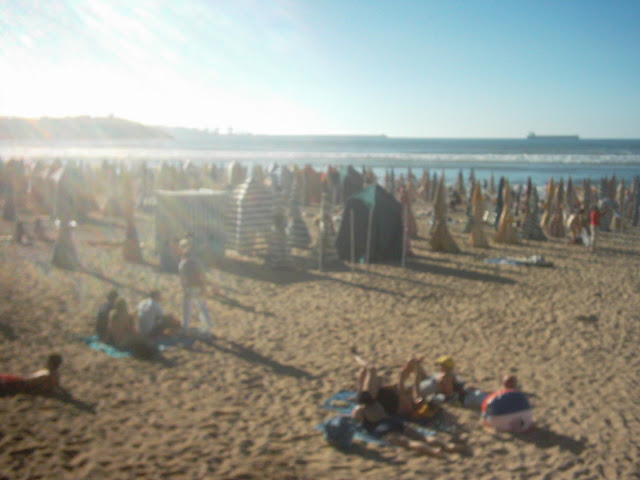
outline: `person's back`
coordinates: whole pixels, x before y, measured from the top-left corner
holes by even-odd
[[[198,261],[193,256],[186,256],[181,261],[179,265],[179,272],[182,285],[184,288],[195,287],[204,287],[204,278],[202,270]]]
[[[138,325],[138,331],[143,335],[151,335],[154,331],[160,322],[163,312],[162,308],[159,303],[160,291],[155,290],[150,293],[149,297],[140,302],[137,307]]]
[[[109,338],[112,344],[120,348],[126,343],[134,332],[133,327],[133,321],[132,316],[128,313],[125,299],[119,298],[116,302],[115,307],[109,312],[108,331]]]
[[[98,310],[96,317],[96,332],[100,340],[106,343],[109,343],[109,337],[108,333],[109,313],[114,307],[118,295],[116,291],[113,290],[109,292],[106,302],[102,304]]]

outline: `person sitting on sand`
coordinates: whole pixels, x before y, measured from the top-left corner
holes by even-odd
[[[62,363],[62,355],[55,353],[48,356],[46,368],[25,377],[14,375],[0,375],[0,396],[10,395],[21,393],[49,395],[54,394],[61,390],[59,383],[60,379],[60,375],[59,370]]]
[[[109,343],[111,342],[108,331],[109,315],[110,311],[115,307],[115,302],[118,297],[118,291],[112,288],[108,293],[106,302],[101,305],[96,316],[96,332],[100,340],[105,343]]]
[[[449,452],[462,452],[466,450],[465,440],[459,439],[449,442],[444,442],[432,436],[427,436],[396,418],[389,416],[381,404],[367,391],[360,391],[357,397],[358,406],[352,411],[351,416],[363,425],[369,434],[395,445],[401,446],[422,453],[438,457],[442,456],[443,450]]]
[[[456,392],[460,390],[454,369],[456,364],[451,356],[446,355],[438,358],[436,362],[439,371],[431,376],[427,375],[419,360],[416,364],[416,377],[417,388],[420,396],[424,398],[435,397],[436,401],[441,401],[451,399]]]
[[[179,329],[180,325],[176,318],[172,315],[168,314],[164,314],[163,310],[160,304],[161,298],[161,292],[156,289],[150,292],[148,297],[140,302],[137,307],[138,332],[142,335],[152,339],[160,336],[169,331],[175,333]]]
[[[148,359],[158,359],[161,355],[159,350],[155,343],[138,333],[135,328],[134,315],[130,314],[128,310],[126,300],[120,297],[116,300],[114,308],[109,312],[108,333],[109,343],[120,350],[127,351],[138,357]]]

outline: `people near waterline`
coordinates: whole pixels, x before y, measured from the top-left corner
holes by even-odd
[[[100,340],[106,343],[110,343],[110,340],[108,332],[109,328],[109,313],[115,306],[116,299],[118,298],[118,294],[117,290],[113,289],[108,292],[106,301],[99,307],[96,317],[96,332]]]
[[[148,338],[154,339],[166,334],[175,334],[181,326],[172,314],[165,314],[160,303],[162,298],[160,290],[155,289],[148,293],[148,297],[141,301],[137,306],[137,328],[139,333]]]
[[[596,249],[599,236],[600,225],[601,221],[601,213],[598,207],[595,205],[591,207],[590,216],[590,235],[589,250],[593,253]]]
[[[578,243],[582,243],[582,233],[585,227],[588,223],[585,226],[585,219],[584,210],[582,208],[570,216],[567,221],[567,225],[569,233],[568,238],[569,243],[574,244]]]
[[[21,393],[47,395],[58,393],[60,390],[60,367],[62,363],[62,355],[55,353],[48,356],[45,368],[27,376],[10,375],[0,375],[0,396],[11,395]]]
[[[368,391],[364,390],[359,392],[357,396],[357,405],[350,414],[353,418],[360,422],[367,432],[377,438],[383,439],[391,444],[401,446],[424,454],[441,457],[444,451],[451,452],[462,452],[466,450],[465,440],[454,438],[450,442],[445,442],[432,435],[426,435],[397,418],[390,416],[380,402]]]
[[[182,259],[179,264],[178,268],[181,284],[183,291],[183,318],[182,325],[184,332],[188,331],[195,304],[199,310],[200,315],[200,319],[206,323],[209,329],[213,329],[214,325],[203,296],[206,285],[206,280],[203,268],[192,252],[192,242],[189,238],[185,238],[180,241]]]
[[[32,238],[28,233],[25,226],[24,222],[21,220],[16,220],[13,238],[13,242],[23,245],[32,245]]]
[[[34,235],[35,239],[47,243],[52,243],[55,241],[47,236],[43,222],[41,218],[36,218],[34,221]]]

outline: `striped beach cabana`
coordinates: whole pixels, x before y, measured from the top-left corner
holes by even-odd
[[[273,222],[273,216],[274,200],[272,192],[262,183],[250,177],[234,189],[229,200],[227,211],[227,228],[228,248],[242,254],[255,255],[264,254],[267,249],[267,243]]]
[[[304,249],[308,248],[311,243],[311,236],[301,213],[298,189],[298,180],[295,179],[289,205],[289,214],[290,218],[287,227],[287,233],[291,247]]]
[[[176,191],[168,190],[156,190],[155,231],[156,250],[161,251],[177,239],[183,237],[188,233],[193,235],[193,248],[199,257],[206,260],[212,256],[224,255],[226,240],[226,233],[225,222],[229,196],[229,192],[206,189]]]
[[[278,197],[275,203],[272,218],[273,223],[268,238],[268,248],[265,263],[270,267],[276,269],[281,269],[292,268],[294,264],[290,249],[288,237],[286,231],[286,216],[282,197]]]

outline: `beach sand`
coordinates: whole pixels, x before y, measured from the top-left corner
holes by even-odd
[[[208,270],[208,277],[223,288],[230,301],[207,297],[219,339],[212,344],[196,344],[192,350],[173,346],[164,353],[176,365],[164,366],[130,358],[114,358],[86,346],[79,337],[93,333],[95,312],[114,285],[133,307],[151,287],[163,290],[165,310],[181,315],[181,291],[177,276],[156,272],[151,217],[141,215],[136,220],[147,265],[124,264],[121,249],[107,243],[124,239],[123,221],[95,221],[77,228],[73,236],[80,260],[90,273],[64,271],[50,266],[51,245],[18,246],[5,241],[0,244],[0,366],[4,373],[27,373],[41,368],[47,355],[55,350],[63,354],[62,383],[76,400],[21,396],[0,398],[0,479],[38,478],[103,479],[411,479],[640,478],[640,361],[637,350],[640,343],[640,236],[638,230],[602,234],[601,250],[592,256],[584,247],[557,240],[473,249],[460,221],[449,226],[463,253],[456,255],[431,252],[425,237],[412,243],[417,256],[409,259],[404,270],[398,265],[358,265],[353,273],[346,266],[324,272],[313,269],[298,251],[296,271],[273,272],[256,260],[228,257],[220,269]],[[328,445],[316,425],[333,414],[323,409],[321,403],[339,390],[353,389],[358,368],[349,351],[354,344],[391,379],[411,354],[427,355],[427,368],[441,354],[454,356],[458,374],[468,383],[493,391],[505,373],[516,374],[533,405],[537,428],[521,435],[496,434],[483,429],[477,412],[446,406],[447,419],[469,434],[469,454],[447,454],[445,459],[428,458],[402,449],[358,443],[347,454]],[[543,255],[554,267],[495,266],[483,262],[488,257],[536,255]],[[10,235],[14,225],[0,221],[0,235]],[[426,237],[427,219],[418,217],[419,232]]]

